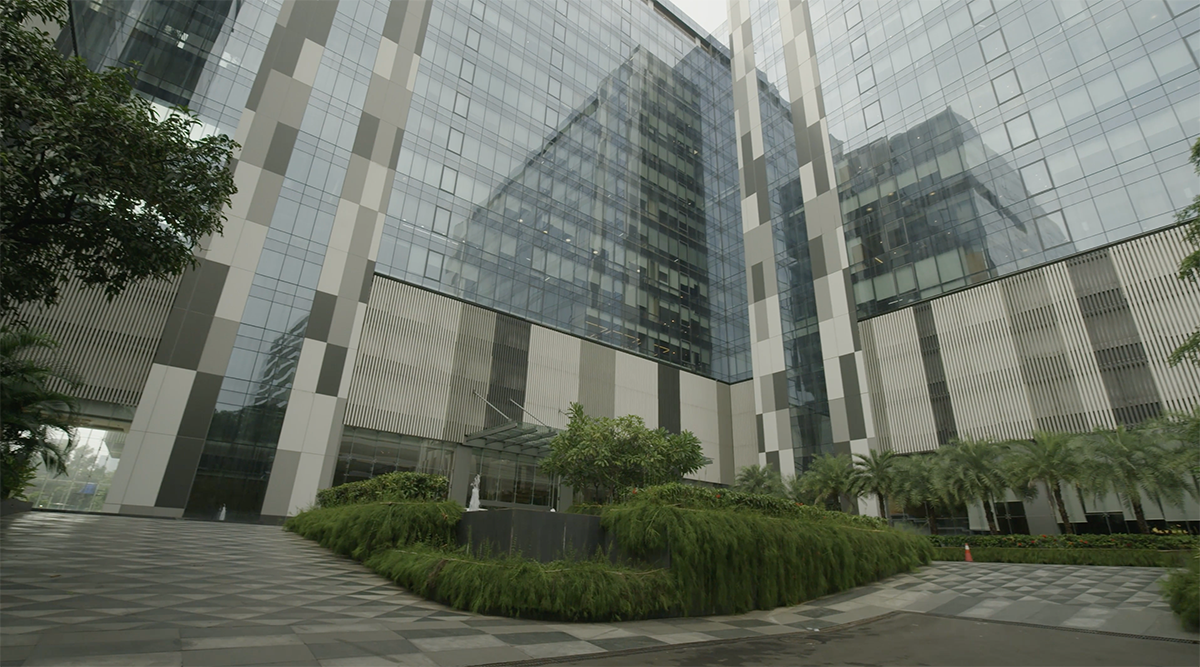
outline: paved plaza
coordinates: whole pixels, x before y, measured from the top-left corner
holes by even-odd
[[[733,616],[593,624],[546,623],[466,614],[417,598],[361,566],[277,527],[35,512],[9,517],[0,522],[0,666],[71,665],[177,666],[208,665],[464,665],[576,656],[630,658],[629,650],[709,641],[803,633],[821,636],[822,630],[895,612],[1037,626],[1190,641],[1198,636],[1184,632],[1158,595],[1157,580],[1165,573],[1160,569],[967,563],[941,563],[799,606]]]

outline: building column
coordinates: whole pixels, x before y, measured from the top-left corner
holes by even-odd
[[[786,473],[795,469],[786,373],[787,369],[781,317],[779,289],[771,224],[771,213],[758,86],[758,75],[754,52],[749,0],[730,0],[731,58],[741,197],[742,222],[750,315],[751,351],[759,464],[772,466]]]
[[[779,0],[780,22],[805,215],[817,302],[823,362],[825,371],[834,444],[837,451],[866,455],[876,443],[862,349],[858,329],[842,215],[834,174],[832,153],[816,55],[808,0]],[[859,510],[865,514],[877,514],[877,504],[868,499],[859,499]]]

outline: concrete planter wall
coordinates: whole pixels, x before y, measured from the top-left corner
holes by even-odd
[[[0,516],[7,516],[30,511],[32,508],[32,503],[28,501],[13,499],[0,500]]]

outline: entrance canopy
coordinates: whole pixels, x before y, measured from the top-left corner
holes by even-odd
[[[504,424],[465,435],[464,445],[472,447],[541,458],[549,454],[549,443],[561,430],[550,427],[516,422]]]

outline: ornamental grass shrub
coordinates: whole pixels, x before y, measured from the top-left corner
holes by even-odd
[[[629,502],[660,502],[690,509],[735,510],[750,511],[764,516],[781,517],[838,523],[862,528],[878,530],[887,528],[886,522],[880,518],[856,515],[826,510],[773,495],[745,493],[728,489],[703,487],[674,483],[642,489],[634,489],[627,497]]]
[[[1142,549],[1175,551],[1200,547],[1200,537],[1188,535],[1118,534],[1103,535],[975,535],[925,536],[936,547],[961,547],[965,544],[971,544],[973,555],[976,549],[989,547],[1017,549],[1022,548],[1061,549]]]
[[[1170,574],[1160,584],[1163,595],[1174,612],[1179,618],[1184,628],[1191,631],[1200,630],[1200,549],[1192,552],[1185,567]]]
[[[500,615],[576,621],[622,620],[695,614],[733,613],[787,606],[870,582],[929,562],[934,549],[925,538],[884,527],[880,521],[727,491],[671,485],[632,492],[625,503],[603,506],[600,519],[622,552],[636,562],[616,564],[603,554],[589,560],[566,560],[545,564],[517,557],[473,556],[452,545],[462,508],[455,502],[356,503],[312,509],[288,520],[284,527],[337,552],[363,561],[374,570],[418,594],[462,610]],[[649,565],[669,560],[666,570]]]
[[[649,561],[665,551],[670,553],[670,574],[678,589],[686,614],[732,614],[791,605],[874,581],[928,563],[934,549],[921,537],[886,528],[852,525],[828,511],[808,517],[794,510],[780,511],[781,517],[770,513],[782,509],[773,505],[763,512],[754,502],[728,501],[733,507],[709,508],[693,506],[704,494],[679,494],[674,489],[634,495],[624,504],[606,507],[601,522],[627,554]],[[715,494],[710,498],[715,505],[728,500]],[[669,502],[672,497],[684,498],[685,502]]]
[[[460,610],[492,615],[565,621],[598,622],[678,615],[681,603],[674,579],[666,569],[643,569],[613,564],[606,559],[566,560],[545,563],[519,558],[484,558],[468,556],[461,550],[439,549],[423,545],[381,551],[364,561],[368,567],[417,594]]]
[[[440,475],[401,471],[385,474],[361,481],[348,483],[317,492],[317,502],[320,507],[329,508],[348,504],[387,501],[439,501],[447,499],[449,486],[447,478]]]
[[[363,503],[308,510],[288,519],[283,527],[288,530],[315,541],[337,553],[362,560],[379,551],[395,547],[422,544],[433,546],[451,545],[455,539],[455,530],[464,509],[452,501],[431,502]]]
[[[1181,565],[1186,561],[1188,552],[1150,549],[1116,549],[1012,548],[977,547],[971,542],[971,552],[974,562],[1028,563],[1105,566],[1174,567]],[[934,559],[941,561],[965,561],[965,553],[963,547],[935,547]]]

